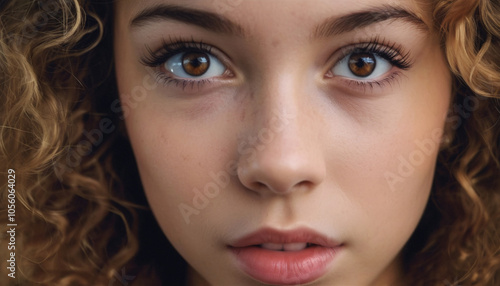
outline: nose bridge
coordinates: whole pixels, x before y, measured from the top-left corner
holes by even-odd
[[[255,123],[258,128],[267,128],[276,129],[278,137],[283,138],[293,135],[294,132],[299,132],[301,127],[300,123],[306,123],[303,118],[308,110],[307,107],[307,92],[305,91],[307,80],[304,70],[307,70],[301,57],[297,55],[297,51],[288,51],[266,58],[265,62],[260,63],[263,67],[257,80],[260,84],[255,85],[254,92],[254,109],[257,116]],[[283,128],[276,128],[276,122],[283,123]]]
[[[266,128],[274,130],[277,135],[281,135],[282,138],[288,136],[299,128],[297,119],[302,111],[298,107],[300,99],[297,95],[299,93],[300,85],[294,78],[292,73],[278,74],[276,76],[267,78],[258,89],[257,87],[255,100],[256,104],[256,111],[257,117],[255,121],[255,126],[259,128]],[[277,125],[277,122],[282,123]]]
[[[238,174],[242,183],[248,188],[261,193],[287,194],[301,186],[306,186],[310,187],[320,182],[324,176],[321,164],[320,148],[316,139],[314,124],[311,124],[314,120],[303,82],[304,76],[290,70],[281,72],[274,72],[269,76],[261,80],[261,84],[254,89],[254,95],[252,100],[254,111],[252,118],[252,127],[248,138],[253,138],[248,141],[253,141],[253,152],[248,152],[240,158]]]
[[[277,155],[281,155],[285,159],[283,155],[288,154],[288,158],[292,157],[292,149],[300,149],[304,142],[307,136],[304,132],[307,116],[304,114],[306,110],[304,104],[300,107],[302,99],[300,97],[300,87],[290,74],[287,76],[279,76],[274,82],[267,85],[268,87],[260,91],[261,102],[257,108],[258,117],[255,122],[256,129],[254,131],[262,140],[266,148],[262,150],[261,154],[266,155],[267,152],[272,152]],[[265,133],[272,134],[272,138],[262,138]]]

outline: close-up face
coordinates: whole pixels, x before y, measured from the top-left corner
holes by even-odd
[[[192,268],[192,279],[199,285],[253,285],[266,284],[289,285],[397,285],[402,274],[401,251],[417,226],[429,198],[438,153],[451,95],[451,76],[437,36],[426,19],[430,13],[411,0],[313,0],[231,0],[202,1],[198,0],[117,0],[114,9],[114,59],[123,115],[149,205],[167,238]]]

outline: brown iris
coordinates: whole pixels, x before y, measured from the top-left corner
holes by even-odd
[[[195,52],[186,52],[182,57],[182,67],[186,73],[192,76],[200,76],[207,72],[210,65],[210,60],[207,54],[203,53]]]
[[[376,66],[376,60],[374,55],[373,54],[365,53],[355,53],[350,56],[349,61],[349,68],[351,72],[355,75],[359,77],[366,77],[372,74]]]

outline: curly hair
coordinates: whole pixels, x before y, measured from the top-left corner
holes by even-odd
[[[112,60],[112,1],[60,0],[35,1],[17,0],[0,3],[0,75],[2,103],[0,107],[0,171],[5,178],[9,169],[15,170],[15,236],[16,280],[4,275],[0,277],[0,285],[109,285],[117,273],[127,265],[139,273],[148,267],[146,240],[141,234],[145,201],[119,113],[113,108],[118,97]],[[500,5],[498,0],[428,0],[423,3],[431,8],[435,32],[439,34],[453,79],[454,96],[447,121],[446,140],[440,151],[430,199],[421,221],[404,250],[407,280],[412,285],[498,285],[500,278]],[[2,237],[0,244],[1,267],[3,272],[9,266],[4,258],[8,256],[8,207],[13,187],[6,182],[0,186],[0,226]],[[162,231],[152,225],[159,237]]]
[[[0,284],[41,285],[104,285],[118,268],[131,259],[137,251],[135,209],[124,198],[117,174],[112,166],[111,146],[114,140],[113,135],[92,133],[93,128],[102,124],[99,104],[89,96],[97,92],[98,81],[110,73],[109,67],[99,65],[103,56],[97,47],[103,36],[103,18],[86,3],[74,0],[26,1],[11,1],[2,8],[0,27],[0,70],[2,86],[0,158],[2,174],[9,168],[15,171],[16,209],[16,264],[18,272],[15,279],[2,275]],[[7,185],[3,183],[1,195],[2,235],[6,235],[7,213]],[[2,257],[6,257],[7,239],[2,239]],[[2,258],[2,270],[7,268],[6,261]],[[103,6],[95,8],[108,9]]]
[[[497,285],[500,281],[500,152],[500,3],[496,1],[479,0],[475,1],[463,0],[433,2],[433,19],[436,30],[440,35],[444,52],[453,76],[454,99],[448,115],[445,139],[448,141],[439,153],[434,183],[430,200],[421,222],[407,247],[406,265],[412,285]]]

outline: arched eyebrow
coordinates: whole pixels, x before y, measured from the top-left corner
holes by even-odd
[[[356,12],[339,17],[332,17],[326,20],[315,28],[312,37],[315,38],[320,38],[333,36],[348,32],[371,25],[389,20],[402,20],[411,24],[414,24],[417,28],[426,31],[430,29],[423,20],[414,13],[401,7],[385,5],[384,6],[372,8],[368,10]]]
[[[243,37],[246,35],[245,30],[238,24],[221,15],[215,13],[174,5],[159,4],[144,9],[134,17],[130,24],[131,28],[135,28],[149,24],[159,20],[176,21],[200,27],[213,32],[233,35]],[[427,30],[429,29],[425,22],[414,13],[400,7],[384,5],[385,6],[371,8],[367,10],[360,11],[341,16],[335,16],[327,19],[318,25],[313,29],[312,38],[319,38],[328,37],[349,32],[361,28],[381,22],[389,20],[402,20],[415,25],[420,29]]]
[[[224,17],[215,13],[208,12],[175,5],[158,4],[143,10],[131,21],[131,28],[139,27],[158,20],[173,20],[201,27],[214,32],[239,36],[244,36],[244,30],[239,25]]]

